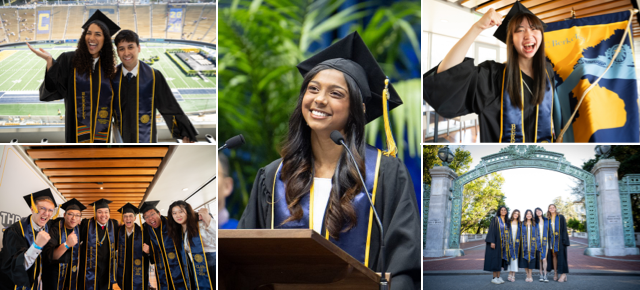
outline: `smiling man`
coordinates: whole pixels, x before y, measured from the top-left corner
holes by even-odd
[[[109,205],[111,201],[105,199],[101,199],[88,205],[94,206],[94,217],[90,219],[85,219],[81,222],[80,231],[80,239],[82,243],[81,250],[81,260],[80,264],[81,274],[85,275],[83,279],[78,279],[79,284],[78,289],[101,290],[112,289],[112,285],[115,283],[115,276],[112,270],[115,265],[116,254],[115,249],[116,242],[115,237],[118,221],[114,219],[110,219]]]
[[[78,279],[82,279],[83,274],[79,274],[80,250],[80,245],[78,241],[78,236],[80,233],[81,212],[87,208],[81,203],[77,199],[73,198],[60,206],[65,211],[64,216],[50,222],[50,231],[51,241],[56,247],[47,247],[43,252],[43,284],[47,285],[47,289],[54,289],[58,290],[69,289],[71,290],[82,289],[77,287],[77,283]]]
[[[140,226],[134,223],[136,216],[139,212],[138,208],[128,203],[118,210],[122,215],[124,225],[119,228],[117,238],[118,260],[116,278],[117,283],[121,290],[140,289],[149,290],[149,257],[144,251],[144,234]]]
[[[158,289],[163,290],[186,289],[184,279],[185,275],[182,271],[179,252],[168,233],[167,222],[167,217],[161,216],[156,206],[160,201],[149,201],[143,203],[140,210],[145,220],[144,228],[146,241],[150,241],[151,247],[145,242],[143,249],[145,253],[151,253],[150,263],[156,264],[156,284]]]
[[[48,223],[53,215],[56,204],[51,191],[49,188],[24,196],[24,199],[31,208],[32,214],[15,223],[5,230],[4,234],[2,251],[0,257],[0,289],[10,289],[26,287],[28,289],[37,289],[40,282],[40,275],[42,271],[42,252],[44,248],[54,247],[50,242],[49,227]]]
[[[177,139],[181,139],[185,142],[194,142],[198,133],[184,113],[171,91],[164,77],[161,72],[152,68],[144,62],[138,60],[138,55],[141,50],[138,35],[130,30],[122,30],[115,38],[117,53],[122,63],[117,66],[116,74],[113,80],[114,102],[114,110],[117,128],[120,132],[124,143],[157,143],[156,117],[156,109],[161,113],[173,137]]]

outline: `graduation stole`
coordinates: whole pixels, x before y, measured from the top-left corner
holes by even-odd
[[[524,83],[522,79],[522,72],[520,72],[522,109],[515,107],[512,103],[509,94],[506,90],[504,81],[506,72],[506,66],[503,73],[503,82],[501,98],[501,103],[500,136],[499,143],[507,142],[513,143],[520,142],[525,143],[527,139],[524,132],[524,125],[523,115],[525,103],[524,102]],[[536,134],[533,138],[529,137],[530,142],[536,143],[540,142],[544,143],[553,142],[552,138],[553,134],[552,116],[553,108],[553,91],[551,87],[550,80],[547,71],[547,78],[545,84],[545,92],[543,102],[536,106]]]
[[[512,235],[509,236],[513,242],[513,249],[512,253],[511,258],[512,259],[518,260],[519,255],[519,251],[522,239],[521,238],[521,224],[519,221],[518,224],[516,228],[516,232],[515,241],[513,241]],[[511,222],[509,222],[509,227],[511,227]]]
[[[144,284],[143,265],[144,258],[142,255],[143,242],[142,233],[139,226],[135,225],[133,233],[132,232],[133,238],[132,261],[126,261],[127,244],[126,241],[127,237],[125,225],[120,227],[118,238],[119,241],[118,246],[118,263],[117,261],[118,268],[116,278],[119,283],[118,284],[124,287],[125,283],[130,281],[124,281],[124,275],[126,271],[127,263],[132,270],[132,289],[143,289]]]
[[[555,251],[553,252],[558,252],[559,244],[559,234],[558,229],[560,226],[559,219],[559,215],[556,215],[555,219],[555,223],[554,225],[550,225],[549,229],[551,233],[551,238],[550,236],[551,244],[551,248]]]
[[[77,289],[77,280],[79,264],[79,253],[80,243],[76,243],[71,249],[71,254],[72,258],[71,265],[67,263],[60,263],[58,267],[59,267],[57,284],[56,285],[58,290],[64,289],[68,268],[71,267],[71,271],[70,284],[68,289]],[[67,230],[64,224],[64,220],[60,220],[58,223],[60,236],[59,239],[59,244],[65,243],[68,235]],[[79,229],[77,225],[72,231],[76,232],[79,237]],[[61,276],[61,273],[65,273]]]
[[[113,92],[109,78],[102,78],[101,60],[97,64],[98,68],[99,82],[100,89],[98,90],[97,103],[97,111],[95,115],[95,119],[92,119],[93,113],[92,93],[93,93],[92,75],[89,73],[78,74],[76,68],[74,68],[74,101],[76,120],[76,143],[107,143],[109,134],[112,109]]]
[[[138,67],[138,71],[136,79],[136,101],[137,123],[136,127],[138,128],[137,143],[153,143],[152,136],[152,126],[154,114],[155,78],[155,72],[150,66],[143,62],[139,61]],[[123,133],[123,126],[121,94],[121,89],[123,74],[121,63],[117,68],[116,74],[118,77],[114,78],[113,83],[118,88],[116,92],[116,109],[117,107],[116,117],[120,124],[120,132]]]
[[[524,222],[522,224],[521,237],[520,239],[522,243],[523,253],[523,258],[528,261],[530,261],[535,258],[536,252],[540,247],[540,242],[538,226],[533,222],[531,226],[529,226],[530,236],[528,236],[527,231],[527,227]]]
[[[368,267],[371,234],[371,230],[373,219],[373,213],[370,209],[369,201],[363,188],[353,199],[352,202],[358,218],[356,226],[346,232],[341,232],[338,240],[331,238],[323,223],[321,234],[327,239]],[[282,162],[275,175],[271,207],[272,205],[272,216],[271,229],[309,228],[313,229],[313,214],[326,214],[324,213],[313,213],[313,185],[311,186],[310,193],[302,197],[300,204],[303,210],[303,217],[299,220],[290,221],[285,224],[281,224],[290,216],[285,194],[285,185],[281,178],[280,172],[282,167]],[[367,145],[365,149],[365,186],[371,194],[371,198],[375,206],[377,182],[380,164],[381,155],[381,151],[374,147]]]
[[[198,285],[190,285],[188,289],[216,289],[212,285],[211,280],[208,274],[208,270],[207,257],[203,247],[201,235],[198,228],[198,237],[194,237],[190,240],[194,243],[190,244],[190,248],[193,259],[192,264],[193,268],[195,272],[195,280]],[[186,255],[185,247],[182,247],[180,250],[184,263],[191,262],[191,260]]]
[[[23,237],[26,239],[30,246],[34,244],[35,238],[32,225],[32,214],[28,217],[22,218],[19,223]],[[25,290],[28,289],[34,289],[34,285],[37,290],[37,288],[39,283],[36,280],[39,275],[42,271],[42,260],[39,254],[35,261],[32,265],[30,269],[33,269],[33,279],[34,281],[32,285],[23,285],[18,288],[18,284],[14,286],[14,290],[19,289]],[[43,229],[45,232],[49,232],[48,225],[46,223]]]
[[[500,217],[497,217],[499,223],[499,227],[501,240],[501,244],[502,260],[510,261],[513,252],[514,254],[513,242],[511,234],[510,226],[504,222]]]
[[[94,217],[88,223],[86,254],[87,260],[85,270],[85,289],[92,290],[96,289],[97,253],[100,241],[108,243],[109,247],[109,263],[108,267],[109,277],[109,285],[116,283],[112,265],[112,260],[116,257],[115,252],[115,233],[113,221],[110,219],[106,225],[107,228],[105,234],[106,241],[98,237],[97,222]],[[93,281],[93,283],[89,282]]]
[[[541,255],[541,259],[547,258],[546,257],[546,256],[548,249],[548,240],[549,224],[549,220],[546,218],[542,217],[543,219],[543,224],[542,222],[543,230],[543,235],[544,236],[540,237],[541,241],[541,245],[540,249]],[[542,226],[539,223],[538,226]]]
[[[152,226],[147,225],[151,233],[148,233],[152,244],[152,247],[154,262],[156,266],[156,275],[160,289],[169,289],[169,285],[173,285],[173,289],[186,289],[184,275],[182,271],[182,267],[176,252],[177,252],[176,247],[172,239],[168,237],[167,229],[161,218],[161,235],[159,239]],[[169,269],[169,273],[167,273],[167,265]],[[165,253],[161,252],[164,247]]]

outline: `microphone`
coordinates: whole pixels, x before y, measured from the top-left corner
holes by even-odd
[[[239,134],[227,140],[224,145],[219,148],[218,151],[220,151],[227,148],[229,149],[233,149],[242,145],[245,144],[245,140],[242,134]]]
[[[380,231],[380,245],[379,256],[381,268],[381,273],[380,288],[378,289],[384,290],[388,290],[388,283],[386,279],[386,274],[384,264],[384,234],[383,227],[378,214],[374,206],[363,178],[362,177],[361,172],[353,155],[344,141],[344,138],[340,132],[335,130],[330,134],[330,138],[338,145],[342,145],[345,149],[351,160],[356,168],[372,210],[376,219],[377,225]]]

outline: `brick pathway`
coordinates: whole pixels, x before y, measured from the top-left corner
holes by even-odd
[[[584,251],[588,240],[579,238],[571,238],[572,244],[568,249],[568,258],[570,273],[572,269],[579,270],[595,270],[640,271],[640,256],[608,257],[598,258],[600,257],[592,257],[584,255]],[[465,256],[452,258],[451,257],[433,258],[423,258],[423,271],[438,271],[467,270],[478,270],[483,271],[485,246],[475,247],[485,243],[482,241],[477,241],[461,244],[461,248],[465,249]]]

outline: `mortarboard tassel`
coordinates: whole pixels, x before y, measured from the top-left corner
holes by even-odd
[[[397,152],[397,148],[392,134],[389,122],[388,104],[389,94],[388,90],[389,80],[387,77],[385,80],[385,87],[382,94],[383,118],[386,137],[387,149],[383,155],[396,157]]]
[[[56,213],[52,218],[53,220],[57,219],[57,218],[59,214],[60,206],[58,206],[57,209]]]
[[[33,211],[37,214],[38,212],[38,210],[33,199],[33,194],[30,195],[31,199],[31,207]]]

